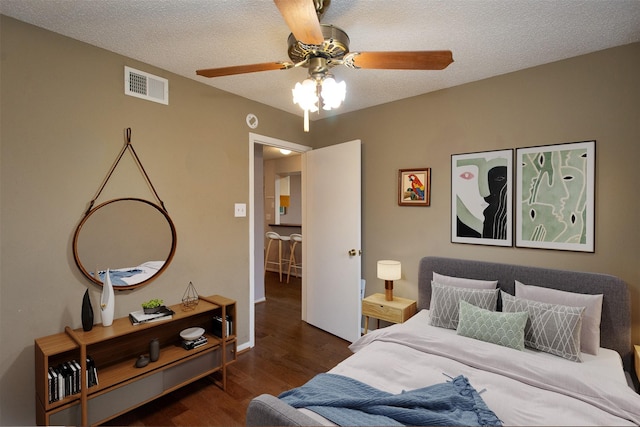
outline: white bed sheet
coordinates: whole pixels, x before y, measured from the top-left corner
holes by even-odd
[[[587,370],[599,372],[612,379],[626,385],[627,381],[624,372],[622,360],[619,354],[613,350],[600,347],[598,355],[594,355],[582,352],[581,356],[583,360],[582,364]],[[542,364],[547,359],[553,362],[558,361],[558,356],[553,355],[548,353],[525,347],[524,352],[530,354],[536,355],[540,359]],[[422,310],[418,314],[408,321],[416,323],[425,323],[430,324],[429,319],[429,310]],[[441,328],[440,332],[444,334],[457,335],[455,330]],[[566,361],[570,364],[577,362]]]
[[[428,311],[424,310],[403,324],[391,326],[364,336],[351,345],[355,354],[339,364],[329,372],[354,378],[379,389],[394,393],[440,383],[458,375],[466,375],[488,405],[506,425],[637,425],[640,419],[640,396],[627,386],[620,357],[614,350],[602,349],[597,356],[584,354],[584,363],[573,362],[545,353],[529,350],[523,352],[457,335],[455,331],[429,326]],[[409,345],[399,343],[396,332],[413,334]],[[476,357],[488,361],[488,366],[474,367]],[[581,399],[564,394],[565,383],[568,391],[574,389]],[[438,341],[446,342],[445,346],[436,348]],[[426,352],[432,344],[436,354]],[[515,370],[510,375],[503,370]],[[524,368],[520,373],[520,360]]]
[[[137,284],[142,282],[148,279],[157,273],[164,265],[164,261],[148,261],[146,262],[134,267],[115,269],[110,271],[123,271],[125,272],[133,270],[140,270],[140,272],[136,274],[129,277],[122,277],[121,280],[126,283],[123,285],[113,284],[114,287],[123,286],[129,286]]]

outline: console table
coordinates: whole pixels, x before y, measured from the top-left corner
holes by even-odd
[[[128,317],[116,319],[109,328],[97,323],[89,332],[67,327],[65,332],[35,339],[36,421],[38,425],[93,425],[102,423],[203,377],[216,374],[218,384],[222,389],[226,388],[226,366],[236,360],[236,331],[235,327],[236,309],[235,301],[218,295],[208,297],[200,296],[197,306],[184,311],[181,303],[169,307],[176,313],[170,319],[133,326]],[[49,367],[74,364],[79,366],[79,392],[67,396],[59,400],[52,401],[49,374]],[[183,349],[180,331],[192,327],[205,328],[206,344],[192,349]],[[157,337],[160,343],[160,355],[158,360],[140,368],[135,366],[138,356],[149,353],[149,342]],[[87,388],[87,356],[95,362],[98,384]]]

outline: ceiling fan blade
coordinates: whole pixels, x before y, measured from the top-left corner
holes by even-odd
[[[246,65],[235,66],[207,69],[201,69],[196,71],[196,74],[205,77],[217,77],[248,73],[275,70],[279,70],[291,68],[293,64],[285,62],[268,62],[270,63],[265,63]]]
[[[314,0],[274,0],[275,3],[289,28],[297,40],[305,44],[316,45],[323,45],[324,38],[314,4]]]
[[[452,52],[447,50],[442,51],[415,51],[393,52],[356,52],[347,56],[351,56],[354,68],[373,69],[395,69],[418,70],[441,70],[445,68],[453,62]]]

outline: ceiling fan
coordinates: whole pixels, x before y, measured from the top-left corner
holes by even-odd
[[[308,127],[308,111],[317,111],[317,102],[321,95],[325,101],[325,109],[336,108],[344,98],[344,83],[342,83],[342,98],[326,102],[323,83],[332,87],[336,85],[329,71],[333,66],[342,65],[357,69],[432,70],[442,70],[453,62],[452,52],[448,50],[431,51],[353,52],[349,50],[349,36],[338,27],[319,23],[331,0],[273,0],[292,33],[288,39],[288,54],[291,61],[272,62],[197,70],[195,74],[206,77],[218,77],[264,71],[288,69],[301,66],[309,69],[307,88],[312,92],[304,95],[301,86],[297,101],[296,94],[297,84],[294,90],[294,102],[299,103],[305,112],[305,131]],[[326,93],[326,97],[331,99],[332,94]]]

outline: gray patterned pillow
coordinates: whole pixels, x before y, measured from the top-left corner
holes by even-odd
[[[456,329],[458,324],[459,301],[463,300],[478,307],[493,311],[495,311],[499,289],[476,289],[447,286],[432,282],[432,292],[430,306],[430,319],[431,325],[441,327],[452,329]]]
[[[569,292],[548,288],[523,284],[515,279],[515,297],[547,303],[579,307],[586,307],[582,317],[581,336],[581,351],[587,353],[597,355],[600,347],[600,329],[602,308],[603,294],[594,295]]]
[[[521,351],[524,350],[524,332],[528,317],[527,312],[509,313],[491,311],[480,308],[461,300],[459,310],[459,322],[456,334],[516,349]]]
[[[529,317],[525,331],[525,345],[552,354],[574,361],[581,362],[580,341],[582,318],[585,307],[574,307],[545,303],[513,297],[509,294],[501,291],[503,312],[528,312]]]

